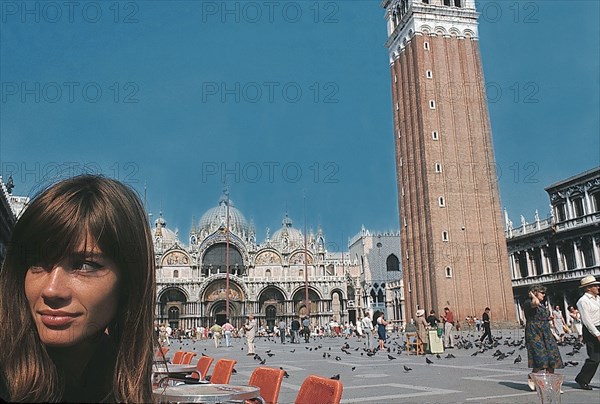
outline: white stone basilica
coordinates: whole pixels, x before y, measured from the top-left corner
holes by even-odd
[[[270,236],[268,231],[263,243],[257,243],[254,226],[246,221],[244,216],[227,196],[223,195],[218,205],[204,213],[198,223],[193,223],[189,238],[189,246],[180,242],[176,233],[169,229],[161,214],[154,224],[153,232],[157,271],[157,298],[156,317],[159,322],[167,322],[174,328],[187,328],[195,326],[210,326],[215,320],[222,324],[226,315],[226,262],[229,262],[229,314],[232,324],[238,327],[242,325],[247,314],[254,314],[261,326],[272,327],[283,317],[289,325],[292,317],[304,316],[307,312],[305,293],[305,270],[308,274],[309,314],[313,325],[323,325],[332,319],[347,321],[347,294],[355,295],[346,275],[349,264],[342,253],[328,253],[325,248],[325,239],[321,228],[314,235],[311,230],[305,240],[301,231],[293,227],[292,221],[286,214],[281,227]],[[227,248],[227,218],[229,214],[229,248]]]

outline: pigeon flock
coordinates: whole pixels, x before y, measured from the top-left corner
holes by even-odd
[[[516,338],[512,336],[496,336],[492,342],[480,342],[477,335],[470,333],[462,333],[462,335],[455,335],[454,348],[454,354],[447,351],[444,356],[437,354],[428,354],[420,358],[414,355],[407,356],[403,334],[398,334],[386,340],[386,349],[380,352],[379,348],[369,350],[364,347],[364,342],[348,337],[338,337],[312,336],[309,344],[302,346],[303,342],[286,351],[292,354],[302,355],[302,359],[313,358],[315,351],[321,360],[333,361],[344,363],[346,355],[351,363],[351,374],[359,374],[361,369],[372,371],[372,367],[365,365],[357,365],[352,355],[373,358],[386,358],[390,362],[398,359],[409,358],[412,366],[420,360],[424,360],[423,365],[428,367],[460,357],[468,357],[484,356],[497,361],[502,361],[508,358],[521,369],[527,369],[527,354],[524,337]],[[272,348],[263,351],[259,356],[258,352],[251,358],[259,365],[276,366],[283,370],[285,379],[289,377],[289,373],[281,366],[277,365],[277,355]],[[571,357],[578,353],[583,346],[575,337],[567,336],[563,342],[558,342],[560,346],[570,348],[565,355]],[[330,347],[324,348],[322,343],[326,339],[330,341],[341,340],[341,345],[339,349]],[[271,344],[279,344],[276,338],[266,337],[259,347]],[[330,379],[343,380],[344,371],[330,375]],[[578,366],[580,362],[564,359],[565,366]],[[405,364],[401,365],[405,374],[414,370]],[[187,342],[181,341],[182,346],[195,344],[191,341]],[[242,345],[241,350],[245,349]]]

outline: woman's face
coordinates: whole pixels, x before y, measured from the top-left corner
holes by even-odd
[[[119,273],[117,266],[110,258],[106,257],[98,247],[82,243],[77,250],[49,268],[34,266],[28,269],[25,278],[25,292],[40,339],[45,345],[55,347],[70,347],[85,341],[103,331],[116,315],[119,297],[118,289]],[[87,240],[94,240],[91,236]]]
[[[534,292],[534,294],[539,301],[543,301],[545,298],[545,292],[541,291],[538,291]]]

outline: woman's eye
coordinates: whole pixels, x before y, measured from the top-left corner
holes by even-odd
[[[97,262],[93,261],[81,261],[83,262],[76,263],[73,268],[80,271],[85,272],[93,272],[98,270],[102,268],[104,266],[103,265]]]
[[[33,265],[29,267],[29,271],[33,273],[40,273],[45,271],[45,269],[43,266],[39,265]]]

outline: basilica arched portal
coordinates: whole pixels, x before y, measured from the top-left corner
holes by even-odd
[[[259,304],[260,316],[264,316],[266,324],[269,329],[273,329],[273,327],[276,323],[276,318],[286,315],[285,306],[285,298],[283,292],[275,286],[268,286],[259,294]]]
[[[205,307],[204,311],[209,319],[210,325],[215,321],[221,325],[225,323],[226,319],[226,303],[227,299],[226,288],[226,279],[217,279],[210,283],[205,289],[199,299]],[[229,318],[231,323],[238,327],[243,323],[244,317],[244,306],[245,296],[242,288],[230,278],[229,285]]]
[[[170,327],[174,329],[179,327],[180,320],[181,316],[185,314],[185,307],[187,300],[186,294],[180,289],[175,287],[170,287],[161,292],[158,299],[159,313],[158,312],[159,321],[167,320]]]
[[[293,299],[294,311],[298,316],[303,317],[309,314],[306,305],[305,292],[305,288],[299,288],[293,295]],[[310,287],[309,286],[308,292],[310,315],[315,315],[321,311],[319,306],[320,306],[321,299],[317,291]]]

